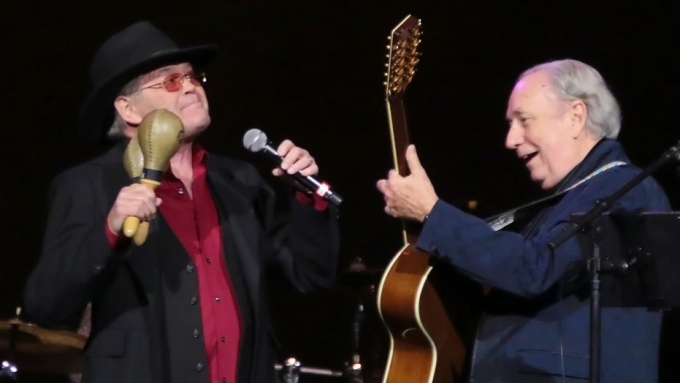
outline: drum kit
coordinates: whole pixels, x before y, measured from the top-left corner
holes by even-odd
[[[85,336],[69,331],[44,329],[34,324],[25,322],[20,319],[20,308],[18,308],[15,317],[11,319],[0,321],[0,357],[1,363],[0,382],[15,380],[24,373],[31,375],[63,375],[80,372],[82,368],[82,350],[87,340]]]

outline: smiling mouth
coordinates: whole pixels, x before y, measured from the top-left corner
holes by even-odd
[[[534,153],[529,154],[522,157],[521,158],[525,164],[526,164],[538,154],[538,152],[534,152]]]

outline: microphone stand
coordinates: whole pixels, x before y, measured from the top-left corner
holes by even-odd
[[[601,266],[600,249],[598,245],[602,232],[601,225],[599,219],[605,211],[611,208],[613,204],[667,162],[672,159],[680,160],[680,141],[659,157],[655,162],[633,178],[610,196],[596,201],[595,206],[576,222],[574,220],[561,232],[548,243],[548,247],[553,251],[559,247],[580,231],[589,231],[593,242],[593,256],[588,262],[588,269],[591,274],[590,341],[590,383],[600,383],[601,352],[601,317],[600,294],[600,273],[603,269]]]

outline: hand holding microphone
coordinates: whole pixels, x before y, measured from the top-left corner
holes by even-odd
[[[288,171],[291,164],[287,162],[288,156],[303,155],[307,152],[299,152],[300,148],[294,147],[290,141],[284,141],[281,147],[282,151],[289,153],[284,157],[280,156],[277,150],[272,147],[265,133],[258,129],[254,128],[246,132],[243,139],[243,144],[246,149],[252,152],[264,154],[278,165],[285,167]],[[342,197],[330,189],[330,185],[325,182],[320,182],[311,175],[306,175],[306,170],[298,171],[293,167],[293,173],[285,172],[276,168],[273,174],[278,175],[284,174],[294,180],[294,184],[301,192],[311,192],[316,194],[335,206],[339,206],[342,202]],[[311,163],[304,163],[305,159],[303,157],[296,160],[304,162],[300,165],[311,165],[306,168],[318,169],[309,156]]]

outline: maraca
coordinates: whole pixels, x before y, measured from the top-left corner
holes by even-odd
[[[168,167],[170,158],[177,152],[184,138],[184,129],[181,119],[171,112],[165,109],[158,109],[146,115],[141,122],[138,128],[137,138],[144,162],[140,182],[147,185],[154,191],[160,184],[164,173]],[[136,236],[140,222],[139,217],[127,217],[124,223],[124,234],[128,237]],[[146,235],[142,238],[135,238],[135,243],[140,246],[145,241]]]
[[[131,184],[136,184],[141,182],[141,176],[144,165],[144,158],[137,137],[131,139],[124,153],[123,163],[127,173],[130,178]]]
[[[144,158],[137,137],[131,139],[124,153],[124,166],[130,178],[132,184],[139,184],[141,181],[141,176],[144,165]],[[148,234],[149,226],[149,221],[142,221],[140,224],[138,229],[133,238],[135,244],[139,245],[143,244]]]

